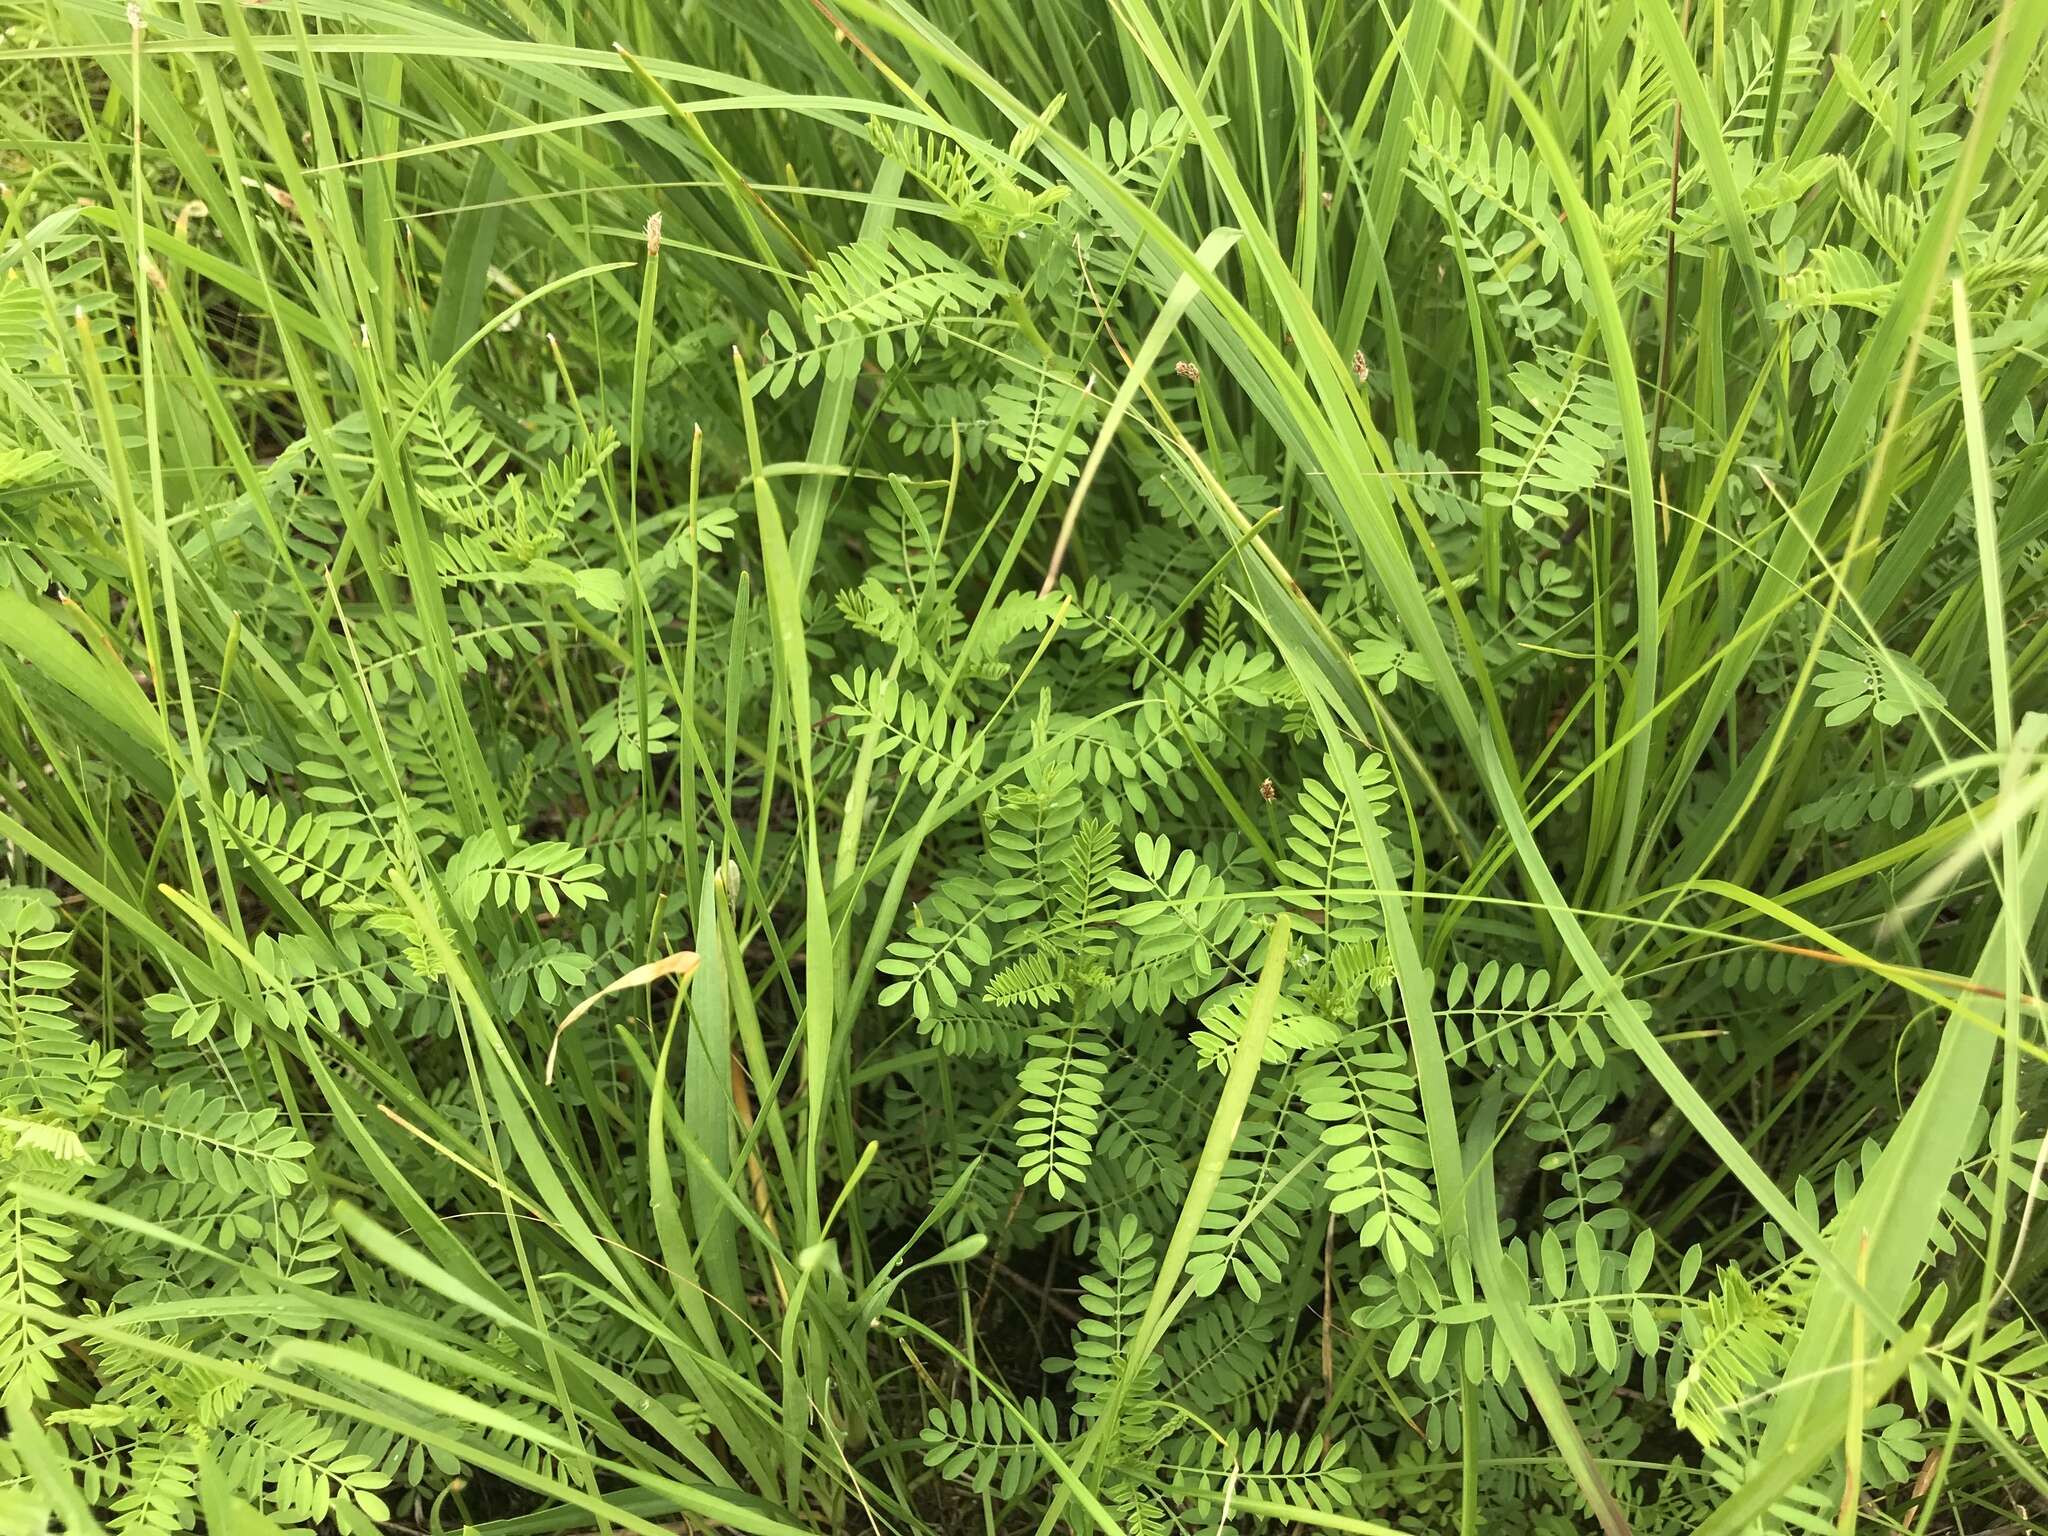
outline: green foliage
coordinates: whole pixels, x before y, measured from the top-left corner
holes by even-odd
[[[1043,1184],[1053,1199],[1061,1200],[1085,1179],[1094,1157],[1094,1143],[1100,1129],[1107,1052],[1104,1044],[1080,1026],[1034,1034],[1026,1041],[1028,1059],[1017,1077],[1021,1113],[1016,1123],[1018,1161],[1026,1185]]]
[[[2048,1510],[2040,908],[2048,880],[2048,456],[2044,444],[2048,14],[2037,5],[1252,7],[879,0],[853,7],[0,5],[0,1523],[34,1532],[850,1531],[1755,1533],[2039,1524]]]
[[[1402,1271],[1412,1253],[1431,1254],[1436,1246],[1432,1233],[1441,1224],[1424,1177],[1428,1164],[1412,1076],[1402,1053],[1341,1046],[1311,1062],[1296,1080],[1305,1113],[1322,1126],[1322,1140],[1329,1150],[1324,1165],[1332,1215],[1348,1215],[1358,1224],[1360,1243],[1383,1252],[1392,1270]]]
[[[1490,144],[1485,129],[1476,122],[1465,135],[1453,107],[1440,101],[1433,116],[1415,124],[1414,178],[1425,197],[1442,218],[1466,268],[1473,273],[1478,292],[1497,307],[1504,322],[1531,340],[1557,329],[1566,318],[1561,300],[1580,301],[1585,283],[1580,261],[1552,214],[1555,203],[1548,170],[1531,148],[1503,134]]]
[[[1485,500],[1526,533],[1545,521],[1558,528],[1568,522],[1573,506],[1599,484],[1621,447],[1611,385],[1577,362],[1562,377],[1548,372],[1538,361],[1517,364],[1509,378],[1527,408],[1497,407],[1492,425],[1501,445],[1482,451]]]
[[[801,309],[802,343],[781,311],[771,311],[763,348],[774,364],[759,377],[758,386],[776,393],[817,379],[822,365],[827,380],[849,377],[870,350],[879,369],[894,368],[900,351],[910,361],[926,329],[982,310],[994,296],[992,287],[934,244],[904,230],[896,230],[885,246],[858,241],[828,253],[811,273]]]
[[[1783,1367],[1787,1318],[1733,1266],[1725,1266],[1687,1326],[1688,1365],[1673,1394],[1673,1413],[1679,1425],[1709,1443],[1719,1438],[1730,1413]]]
[[[1083,1315],[1074,1330],[1072,1359],[1052,1361],[1050,1368],[1068,1374],[1078,1414],[1087,1419],[1104,1413],[1127,1368],[1128,1354],[1157,1270],[1151,1236],[1140,1229],[1135,1218],[1126,1217],[1114,1230],[1105,1230],[1097,1243],[1097,1272],[1083,1276],[1079,1295]]]
[[[1351,1504],[1351,1488],[1361,1477],[1357,1469],[1346,1462],[1344,1445],[1291,1434],[1265,1434],[1255,1429],[1241,1439],[1233,1434],[1219,1442],[1207,1437],[1192,1437],[1186,1442],[1176,1467],[1254,1499],[1337,1513],[1345,1512]]]
[[[1058,1412],[1044,1399],[1027,1399],[1020,1404],[980,1397],[971,1403],[955,1399],[948,1409],[932,1408],[927,1426],[920,1433],[925,1463],[950,1481],[959,1482],[979,1493],[993,1492],[1006,1500],[1043,1473],[1043,1459],[1027,1428],[1035,1429],[1040,1439],[1057,1440],[1062,1434]]]

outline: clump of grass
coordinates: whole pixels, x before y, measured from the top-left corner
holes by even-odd
[[[987,1532],[2000,1530],[2048,1513],[2039,914],[2047,871],[2041,316],[2048,264],[2040,5],[1421,6],[1395,24],[1371,9],[868,0],[838,6],[0,5],[0,1388],[7,1520],[25,1530]]]

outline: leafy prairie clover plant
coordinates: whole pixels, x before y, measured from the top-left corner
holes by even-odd
[[[947,1533],[2010,1532],[2048,1521],[2041,947],[2047,707],[2048,8],[2029,0],[1369,7],[1045,0],[564,6],[0,0],[0,1518],[9,1532]]]

